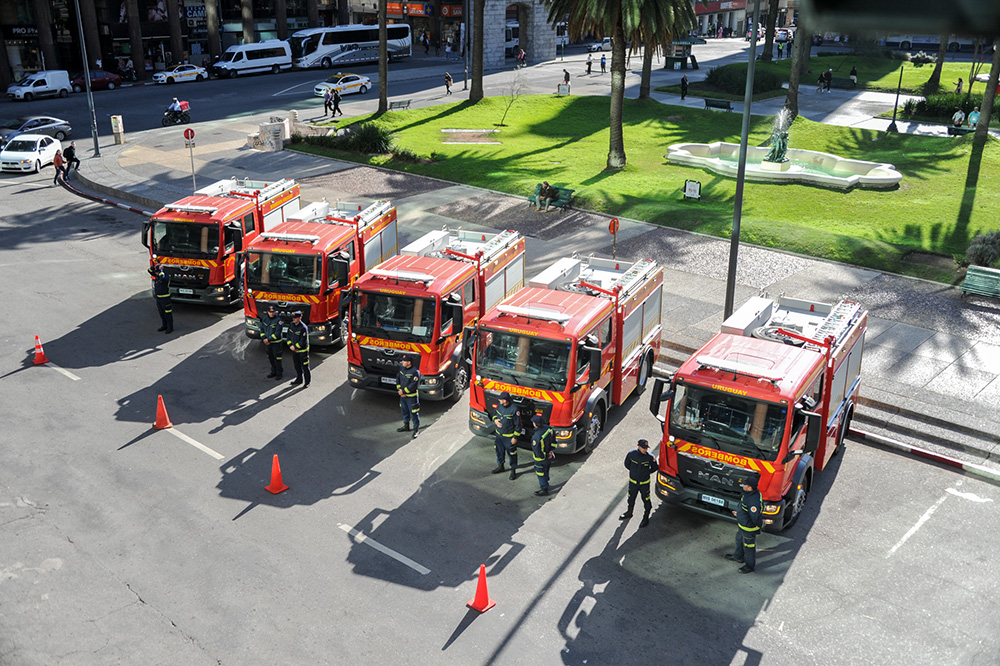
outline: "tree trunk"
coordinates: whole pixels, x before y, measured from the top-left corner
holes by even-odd
[[[607,168],[623,168],[626,164],[626,157],[623,138],[623,112],[626,65],[626,55],[623,19],[620,11],[615,24],[612,49],[611,70],[610,124],[609,152],[607,159]]]
[[[472,60],[471,65],[471,85],[469,93],[469,101],[474,103],[484,99],[484,86],[483,82],[484,68],[484,20],[485,0],[474,0],[470,4],[473,8]]]
[[[275,16],[275,23],[278,40],[288,40],[288,27],[287,0],[275,0],[274,6]],[[345,4],[342,0],[342,4]]]
[[[994,50],[990,73],[987,84],[987,88],[984,94],[982,106],[980,110],[981,114],[980,119],[976,127],[975,137],[977,141],[985,141],[987,137],[987,133],[995,102],[996,91],[1000,77],[1000,38],[994,41]]]
[[[182,38],[180,8],[178,0],[167,0],[166,4],[170,46],[174,63],[180,63],[185,61],[184,45]]]
[[[205,4],[206,14],[206,26],[208,34],[208,42],[210,63],[214,63],[215,57],[221,55],[221,42],[219,26],[219,13],[216,0],[206,0]]]
[[[759,59],[764,62],[771,62],[773,58],[773,45],[778,9],[778,0],[769,0],[767,24],[765,28],[765,40],[763,52]]]
[[[254,21],[253,4],[252,0],[241,0],[241,14],[242,22],[243,44],[250,44],[255,42],[255,28]]]
[[[138,0],[126,0],[128,28],[131,53],[134,71],[138,80],[142,80],[146,78],[145,59],[143,49],[141,27],[140,23],[142,19],[139,12]]]
[[[656,48],[651,42],[645,45],[643,55],[641,79],[638,97],[638,99],[648,99],[650,96],[652,60],[654,52]]]
[[[949,35],[940,35],[940,40],[936,63],[932,74],[926,83],[925,92],[932,95],[940,85],[941,74],[947,52],[948,38]]]
[[[811,44],[811,35],[801,36],[801,29],[799,35],[793,43],[791,58],[788,89],[784,106],[789,112],[789,123],[793,122],[798,114],[798,95],[802,71],[801,63],[804,58],[808,62],[807,52],[812,49],[807,48],[807,44]]]
[[[801,42],[802,50],[799,61],[799,68],[800,74],[807,74],[809,70],[809,63],[811,56],[812,43],[811,26],[806,23],[802,18],[799,18],[795,34],[795,47],[798,48]]]
[[[380,116],[388,111],[388,62],[387,39],[387,0],[379,0],[379,24],[378,28],[379,40],[379,103],[377,112]]]

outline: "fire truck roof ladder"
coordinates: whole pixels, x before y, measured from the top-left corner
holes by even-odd
[[[430,275],[411,271],[399,270],[389,270],[374,268],[369,270],[372,275],[381,278],[417,282],[422,282],[428,285],[433,282],[434,277]]]
[[[170,204],[166,206],[166,210],[172,210],[182,212],[201,213],[205,213],[212,215],[216,213],[218,209],[217,207],[208,206],[188,205]]]
[[[544,308],[533,306],[523,307],[504,305],[497,305],[497,310],[502,314],[530,319],[538,319],[555,322],[561,326],[563,326],[571,319],[571,315]]]
[[[370,205],[363,211],[354,217],[354,220],[358,222],[360,227],[366,226],[378,220],[387,212],[391,209],[392,205],[389,200],[380,200]]]
[[[295,185],[295,181],[291,179],[286,178],[272,183],[245,180],[243,183],[231,188],[232,192],[244,194],[253,194],[259,192],[261,198],[266,199]]]
[[[275,233],[266,232],[260,235],[261,237],[267,240],[271,240],[287,242],[306,242],[312,244],[318,243],[320,239],[318,236],[301,234]]]
[[[840,301],[833,309],[816,331],[816,337],[820,340],[824,340],[829,336],[833,336],[835,345],[840,342],[844,335],[849,331],[856,319],[861,315],[861,305],[852,301]]]
[[[514,243],[520,238],[518,233],[510,230],[506,230],[498,233],[480,249],[483,261],[488,261],[494,258],[510,247]]]
[[[632,265],[627,272],[622,275],[616,282],[616,286],[620,287],[621,290],[620,294],[624,296],[628,294],[645,283],[646,278],[655,271],[656,265],[653,260],[643,259]]]

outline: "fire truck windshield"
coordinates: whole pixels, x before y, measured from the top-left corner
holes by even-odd
[[[382,293],[359,291],[352,305],[352,330],[355,334],[383,339],[411,342],[430,342],[434,339],[435,327],[436,302],[434,299]]]
[[[483,377],[530,388],[561,391],[567,388],[570,346],[567,342],[481,328],[476,345],[477,353],[476,373]]]
[[[247,252],[247,284],[250,289],[283,293],[304,294],[318,294],[322,283],[322,265],[318,260],[318,255],[308,254],[294,254],[263,252]]]
[[[787,406],[698,386],[693,386],[678,382],[669,415],[669,426],[670,434],[700,445],[731,453],[772,461],[776,459],[783,440],[788,414]]]
[[[165,256],[204,259],[217,259],[219,254],[219,230],[217,225],[188,222],[179,222],[158,220],[154,219],[152,223],[153,231],[153,250],[154,254]]]

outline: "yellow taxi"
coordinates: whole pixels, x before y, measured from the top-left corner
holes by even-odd
[[[327,91],[338,90],[342,96],[349,93],[356,93],[365,94],[371,86],[371,81],[369,77],[364,76],[351,73],[338,73],[329,77],[324,81],[316,85],[314,89],[314,95],[318,97],[324,97]]]
[[[154,73],[153,79],[155,83],[162,84],[171,84],[177,82],[198,81],[202,81],[208,78],[208,73],[205,68],[189,64],[180,64],[155,74]]]

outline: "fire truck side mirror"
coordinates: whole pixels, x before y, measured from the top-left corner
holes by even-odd
[[[589,372],[588,383],[594,384],[601,380],[602,372],[602,365],[601,350],[596,348],[588,347],[584,347],[584,352],[587,354],[589,362]]]
[[[143,222],[142,227],[141,238],[141,242],[143,246],[149,248],[150,246],[150,232],[151,224],[148,222]]]
[[[348,260],[340,257],[337,257],[332,260],[332,265],[337,282],[342,288],[347,286],[349,282],[349,270],[350,268]]]
[[[469,326],[463,328],[462,345],[462,358],[466,363],[471,365],[473,358],[474,348],[477,331],[475,326]]]
[[[650,411],[661,423],[665,423],[666,416],[659,413],[662,402],[670,400],[674,395],[674,391],[672,388],[664,392],[664,388],[667,384],[667,381],[661,378],[655,378],[653,387],[650,398]]]

